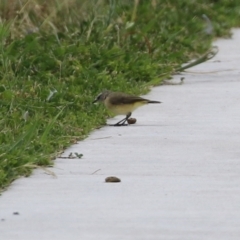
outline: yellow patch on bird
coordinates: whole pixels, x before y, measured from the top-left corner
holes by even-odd
[[[132,112],[137,108],[146,104],[148,102],[144,101],[139,101],[134,103],[128,104],[120,104],[114,105],[109,102],[110,101],[105,101],[105,106],[111,111],[115,114],[118,115],[126,115],[131,112]]]

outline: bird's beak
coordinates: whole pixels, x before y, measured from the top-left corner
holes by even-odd
[[[94,104],[98,101],[96,99],[92,102]]]

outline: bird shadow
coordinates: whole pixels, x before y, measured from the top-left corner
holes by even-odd
[[[158,127],[165,126],[163,127],[168,126],[173,126],[169,124],[170,125],[164,124],[131,124],[119,126],[114,126],[114,124],[108,124],[104,126],[111,127],[119,128],[124,127],[136,127],[134,128],[139,127]]]

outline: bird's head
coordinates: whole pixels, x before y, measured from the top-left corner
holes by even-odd
[[[102,102],[106,99],[110,92],[111,91],[105,90],[97,96],[93,102],[93,103]]]

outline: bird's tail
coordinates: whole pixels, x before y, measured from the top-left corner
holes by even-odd
[[[148,103],[162,103],[159,101],[153,101],[149,100]]]

